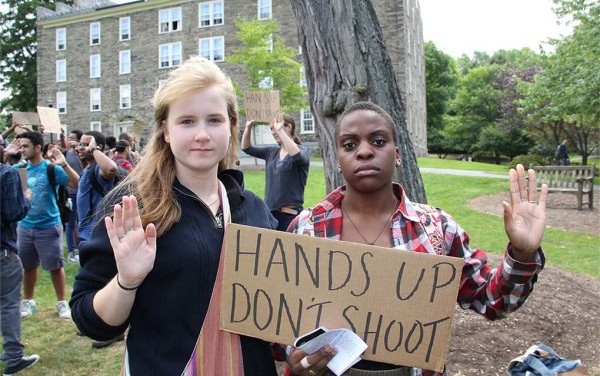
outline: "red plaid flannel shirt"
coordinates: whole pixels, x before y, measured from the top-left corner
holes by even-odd
[[[393,216],[389,235],[394,248],[409,251],[444,255],[463,258],[465,262],[462,272],[457,302],[464,309],[470,308],[491,320],[503,318],[522,305],[532,290],[538,274],[543,268],[545,259],[542,250],[538,250],[535,261],[531,263],[522,263],[512,259],[510,242],[507,246],[502,264],[496,270],[487,266],[487,256],[482,250],[470,248],[468,235],[456,222],[452,217],[441,209],[411,202],[406,196],[402,187],[398,184],[394,184],[394,193],[400,200],[397,211]],[[329,194],[324,200],[311,209],[305,209],[290,225],[288,232],[337,240],[341,239],[342,219],[341,205],[347,188],[342,186]],[[433,371],[414,369],[413,376],[446,376],[447,372],[437,373]],[[434,221],[434,226],[430,225],[429,221]],[[425,228],[434,229],[428,232]]]

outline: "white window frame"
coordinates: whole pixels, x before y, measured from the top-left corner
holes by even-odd
[[[91,121],[90,124],[90,129],[91,131],[95,131],[102,132],[102,128],[101,121]]]
[[[200,28],[206,27],[219,26],[224,24],[224,6],[222,0],[216,1],[210,1],[202,2],[198,4],[198,24]],[[215,6],[220,6],[220,13],[215,13]],[[207,12],[203,12],[205,8],[208,8]]]
[[[128,15],[128,17],[120,17],[119,20],[119,41],[131,40],[131,19]]]
[[[224,36],[217,36],[219,37],[199,38],[199,55],[215,62],[224,62],[224,54],[225,50],[224,43]],[[203,44],[206,42],[209,48],[206,54],[203,48]],[[220,44],[220,50],[218,50],[214,47],[216,43]],[[220,52],[220,59],[217,52],[221,51]]]
[[[90,91],[90,112],[94,112],[101,111],[101,88],[91,88]],[[97,108],[94,107],[97,106]]]
[[[258,84],[258,88],[265,90],[271,90],[273,87],[273,78],[270,76],[264,76]],[[258,73],[261,75],[265,73],[262,70]]]
[[[299,85],[302,87],[307,87],[307,80],[304,66],[301,66],[300,69],[300,78]]]
[[[66,50],[67,44],[67,35],[66,28],[57,28],[56,31],[56,49],[57,51]]]
[[[56,95],[56,107],[58,111],[59,114],[67,114],[67,92],[63,91],[61,92],[57,92]]]
[[[131,108],[131,104],[132,100],[131,95],[131,86],[132,85],[129,84],[125,85],[120,85],[119,89],[119,109],[127,109]]]
[[[66,82],[67,80],[67,70],[66,59],[61,59],[56,61],[56,82]]]
[[[314,120],[313,116],[310,110],[311,109],[302,109],[300,114],[301,126],[301,134],[315,134]]]
[[[182,48],[182,44],[180,41],[175,43],[170,43],[159,45],[159,61],[158,63],[159,69],[175,67],[181,65]],[[173,54],[174,47],[178,47],[178,56]],[[166,56],[162,53],[166,48]],[[163,66],[163,61],[167,63]]]
[[[257,17],[260,21],[261,20],[271,19],[273,15],[272,12],[272,0],[257,0]]]
[[[121,50],[123,51],[119,51],[119,74],[130,74],[131,72],[131,54],[130,50]]]
[[[90,55],[89,63],[90,71],[90,78],[97,78],[101,77],[101,55],[99,54],[93,54],[95,55]]]
[[[90,45],[100,45],[101,43],[101,23],[99,22],[93,22],[91,23],[90,24]],[[97,31],[96,33],[96,29],[97,27]]]
[[[164,9],[159,10],[158,30],[159,34],[168,33],[174,32],[182,30],[182,14],[181,7],[176,7],[172,8]]]

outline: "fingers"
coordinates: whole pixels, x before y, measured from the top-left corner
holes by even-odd
[[[532,203],[537,202],[537,193],[536,180],[535,171],[532,169],[528,169],[528,195],[527,200]]]
[[[327,344],[316,352],[309,355],[298,349],[293,352],[288,360],[294,374],[297,375],[321,375],[326,369],[328,364],[337,353],[337,350],[331,345]]]

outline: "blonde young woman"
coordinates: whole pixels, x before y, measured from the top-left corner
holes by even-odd
[[[88,242],[83,243],[80,248],[81,267],[75,281],[71,302],[73,319],[82,333],[98,340],[107,340],[122,334],[129,326],[123,370],[123,374],[140,375],[222,374],[245,375],[276,375],[269,344],[259,340],[219,331],[218,322],[220,261],[225,228],[229,221],[258,227],[275,228],[276,223],[263,201],[252,193],[243,189],[242,172],[225,169],[232,165],[237,151],[238,114],[236,97],[230,79],[210,60],[194,57],[172,72],[165,86],[156,91],[153,101],[155,124],[152,136],[140,162],[127,178],[106,200],[106,217],[97,223]]]

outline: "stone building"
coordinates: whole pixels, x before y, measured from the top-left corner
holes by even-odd
[[[141,131],[142,146],[152,128],[152,113],[151,98],[171,70],[192,55],[201,55],[216,61],[233,80],[245,86],[243,66],[227,63],[227,55],[241,46],[235,35],[237,30],[233,22],[236,17],[266,19],[276,19],[288,47],[297,44],[296,23],[288,0],[224,0],[202,1],[178,0],[140,0],[119,4],[104,0],[75,0],[73,7],[57,1],[55,12],[40,6],[37,11],[37,51],[38,105],[56,107],[66,129],[98,130],[107,135],[117,136],[124,131]],[[418,0],[373,0],[375,5],[404,102],[407,122],[415,151],[419,155],[426,155],[425,70],[423,39]],[[312,116],[308,108],[292,115],[297,119],[297,132],[305,143],[316,146]]]

